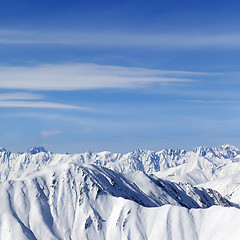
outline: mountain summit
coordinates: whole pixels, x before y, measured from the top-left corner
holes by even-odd
[[[27,150],[27,152],[31,154],[36,154],[41,152],[46,153],[48,152],[44,149],[46,148],[40,147],[34,147]]]

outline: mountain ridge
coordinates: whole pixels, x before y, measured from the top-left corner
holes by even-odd
[[[238,172],[240,176],[240,149],[231,145],[227,144],[215,148],[199,147],[195,148],[190,151],[180,150],[166,149],[156,152],[149,150],[136,150],[127,154],[113,153],[106,151],[95,153],[89,151],[85,153],[75,154],[67,154],[53,153],[46,150],[42,147],[34,147],[22,153],[12,153],[1,147],[0,156],[0,183],[9,180],[13,180],[26,175],[32,172],[63,163],[90,164],[94,164],[108,168],[118,172],[126,172],[141,171],[150,174],[154,174],[160,178],[176,182],[189,183],[194,186],[201,186],[207,188],[211,188],[219,192],[230,201],[240,204],[240,178]]]
[[[0,150],[0,215],[0,239],[12,240],[16,239],[23,240],[50,239],[58,240],[105,239],[139,239],[143,240],[160,238],[168,239],[175,235],[178,239],[238,239],[240,232],[238,227],[240,219],[239,201],[240,197],[240,166],[239,149],[229,145],[225,145],[218,148],[196,148],[191,151],[177,150],[162,150],[158,152],[147,150],[138,150],[125,154],[118,154],[105,151],[100,153],[64,154],[51,153],[40,147],[36,147],[22,153],[11,153],[4,149]]]
[[[23,169],[31,168],[29,172],[40,169],[42,165],[52,165],[63,162],[92,163],[106,167],[119,172],[125,172],[139,170],[148,173],[152,173],[178,166],[187,162],[193,162],[197,159],[203,157],[206,162],[210,162],[215,168],[227,163],[240,161],[240,149],[237,148],[231,145],[223,145],[217,148],[198,147],[190,151],[180,150],[166,149],[156,152],[149,150],[138,150],[124,154],[107,152],[106,151],[95,153],[89,151],[85,153],[75,154],[65,154],[49,152],[42,147],[35,147],[30,149],[25,152],[17,153],[12,153],[2,148],[0,150],[0,168],[1,172],[5,172],[5,176],[0,175],[0,180],[3,181],[8,179],[12,179],[11,174],[9,176],[7,173],[13,171],[21,173]]]
[[[225,209],[224,214],[232,216],[232,207],[236,211],[234,219],[240,219],[240,210],[224,199],[215,191],[197,188],[184,184],[178,184],[159,179],[155,175],[150,176],[140,171],[133,173],[117,173],[104,167],[93,165],[84,166],[71,163],[66,163],[29,174],[16,180],[7,181],[0,184],[0,229],[1,239],[73,239],[119,239],[151,239],[152,231],[158,232],[156,226],[150,231],[151,227],[144,221],[152,221],[151,216],[157,216],[162,226],[171,227],[173,231],[183,231],[181,224],[176,228],[174,222],[176,217],[187,224],[184,229],[183,237],[187,234],[187,227],[189,223],[199,225],[206,220],[202,219],[199,224],[198,212],[192,210],[206,210],[220,212],[218,208],[214,210],[210,207],[217,205]],[[194,229],[191,234],[200,233],[200,229]],[[162,229],[160,234],[170,234]],[[192,214],[198,215],[193,218]]]

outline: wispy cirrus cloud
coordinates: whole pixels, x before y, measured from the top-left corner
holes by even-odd
[[[44,130],[40,131],[40,137],[44,139],[45,139],[56,136],[62,134],[82,134],[82,133],[84,134],[92,132],[92,129],[90,128],[82,128],[84,129],[80,129],[66,130],[62,131],[58,129],[54,129]]]
[[[66,104],[58,103],[43,101],[1,101],[0,99],[0,107],[11,108],[36,108],[55,109],[60,109],[79,110],[89,110],[89,108],[85,107],[78,106]]]
[[[43,45],[47,44],[70,45],[92,46],[105,48],[114,47],[129,47],[160,48],[183,48],[187,49],[192,48],[207,48],[211,47],[216,48],[240,48],[240,32],[226,33],[196,33],[192,32],[178,33],[167,33],[153,34],[149,33],[141,34],[137,33],[109,32],[82,32],[82,33],[70,31],[66,32],[47,31],[22,31],[6,30],[2,29],[0,32],[0,44],[27,45]]]
[[[39,132],[41,133],[40,134],[41,138],[45,139],[56,136],[61,134],[61,131],[59,130],[43,130]]]
[[[0,67],[0,89],[43,90],[76,90],[93,89],[116,88],[140,88],[149,86],[152,84],[171,84],[192,82],[191,76],[206,75],[211,75],[212,73],[191,72],[183,71],[166,71],[143,68],[137,68],[91,64],[77,63],[71,64],[53,64],[30,66],[4,66]]]
[[[234,100],[203,100],[199,99],[197,100],[180,100],[179,102],[189,103],[204,104],[240,104],[240,101]]]
[[[6,93],[1,93],[0,96],[0,109],[1,107],[8,108],[40,108],[59,109],[86,110],[90,110],[89,108],[85,107],[67,104],[53,102],[43,101],[41,100],[45,98],[44,95],[40,94],[25,92],[10,92]]]
[[[0,96],[0,101],[5,100],[36,100],[43,99],[44,97],[43,95],[34,93],[18,92],[12,92],[14,93],[10,92],[12,93],[1,93]]]

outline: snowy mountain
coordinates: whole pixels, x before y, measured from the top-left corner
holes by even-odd
[[[61,154],[51,153],[47,151],[42,147],[34,148],[22,153],[12,153],[7,151],[3,148],[0,149],[0,181],[13,180],[21,176],[25,176],[33,171],[37,171],[46,167],[56,165],[61,163],[92,164],[103,166],[118,172],[129,172],[139,170],[148,173],[153,173],[158,177],[176,182],[190,183],[195,186],[202,186],[206,188],[211,188],[218,191],[229,200],[239,204],[240,200],[240,149],[230,145],[224,145],[217,148],[198,147],[190,151],[180,150],[164,150],[157,152],[142,150],[138,150],[125,154],[112,153],[107,151],[98,153],[87,152],[80,154]]]
[[[232,222],[238,222],[240,218],[240,210],[229,206],[233,205],[214,190],[193,187],[189,184],[176,184],[139,171],[125,174],[117,173],[109,169],[94,165],[83,166],[71,163],[65,163],[33,173],[15,180],[6,181],[0,184],[0,233],[1,239],[73,239],[159,239],[160,235],[163,240],[175,235],[179,239],[212,239],[214,228],[225,225],[225,229],[221,229],[221,239],[229,235],[231,230],[231,236],[238,235],[240,231]],[[208,221],[212,220],[215,223],[205,227],[207,215]],[[225,215],[223,220],[218,217]],[[204,225],[205,231],[201,231]],[[232,220],[229,225],[228,219]],[[210,207],[215,205],[219,207]]]
[[[87,152],[80,154],[63,154],[51,153],[47,151],[42,147],[35,147],[23,153],[12,153],[7,151],[3,148],[0,149],[0,166],[1,174],[0,178],[2,182],[8,179],[13,179],[23,174],[37,170],[47,165],[47,166],[65,162],[83,163],[91,163],[106,167],[119,172],[126,172],[139,170],[148,173],[153,173],[180,166],[186,163],[194,163],[201,168],[205,168],[209,167],[214,169],[214,172],[219,167],[231,163],[240,162],[240,149],[230,145],[224,145],[217,148],[206,148],[202,147],[196,148],[190,151],[180,150],[164,150],[157,152],[146,150],[138,150],[125,154],[112,153],[106,151],[98,153]]]
[[[0,216],[0,239],[32,239],[110,239],[172,239],[238,239],[240,232],[238,225],[240,221],[240,210],[238,205],[240,201],[240,149],[230,145],[224,145],[217,148],[198,147],[190,151],[178,150],[163,150],[158,152],[139,150],[125,154],[105,152],[96,153],[88,152],[80,154],[60,154],[48,152],[42,147],[35,147],[25,152],[19,153],[12,153],[0,147]]]

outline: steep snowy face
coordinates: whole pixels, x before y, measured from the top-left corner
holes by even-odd
[[[27,152],[31,154],[36,154],[41,152],[46,153],[48,152],[42,147],[32,147],[34,148],[30,148]]]
[[[234,160],[238,160],[240,156],[240,149],[237,148],[231,145],[225,144],[227,145],[223,145],[217,148],[211,148],[199,147],[192,150],[192,152],[196,153],[200,156],[205,157],[209,159],[215,159],[213,158],[224,159],[228,159],[234,161]]]
[[[6,152],[6,149],[2,147],[0,147],[0,152]]]
[[[117,173],[105,168],[98,166],[84,166],[72,164],[63,164],[34,173],[14,181],[7,181],[0,184],[0,229],[1,239],[110,239],[118,233],[119,239],[126,239],[126,232],[134,236],[139,237],[142,233],[144,237],[138,239],[150,239],[151,232],[146,229],[147,220],[151,221],[147,208],[155,208],[158,213],[160,206],[168,204],[179,206],[183,206],[187,209],[192,208],[206,208],[214,205],[227,206],[232,205],[218,193],[210,189],[205,189],[193,187],[188,184],[179,184],[173,183],[159,179],[155,176],[138,172],[126,174]],[[172,210],[168,207],[162,210],[163,216],[169,218],[167,221],[173,221],[174,217],[164,213]],[[181,208],[180,212],[183,212],[190,221],[194,221],[189,213]],[[138,223],[142,230],[138,229]],[[134,229],[135,233],[130,233]]]

